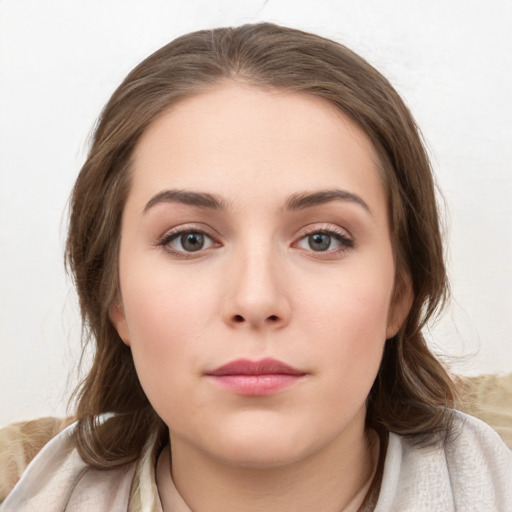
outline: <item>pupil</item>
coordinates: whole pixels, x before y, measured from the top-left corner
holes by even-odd
[[[313,250],[318,251],[324,251],[328,249],[330,245],[331,241],[331,237],[329,235],[320,233],[315,233],[317,234],[310,235],[308,238],[309,245]]]
[[[183,248],[187,251],[191,252],[199,250],[203,247],[204,243],[204,236],[200,233],[186,233],[181,236],[181,241]]]

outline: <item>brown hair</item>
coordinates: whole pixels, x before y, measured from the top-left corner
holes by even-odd
[[[398,334],[386,342],[381,368],[368,398],[367,426],[381,433],[394,432],[420,440],[433,439],[438,432],[447,432],[449,421],[447,408],[452,406],[455,395],[454,387],[445,369],[427,348],[421,329],[447,297],[447,283],[432,171],[418,130],[408,109],[387,80],[365,61],[342,45],[315,35],[284,27],[264,23],[196,32],[179,38],[154,53],[134,69],[117,89],[101,114],[88,157],[77,179],[71,198],[71,208],[66,257],[78,290],[86,342],[95,343],[92,368],[77,390],[77,443],[80,454],[85,461],[99,468],[115,467],[136,459],[148,437],[155,432],[165,436],[165,426],[148,401],[138,381],[130,350],[121,340],[109,319],[109,311],[118,291],[117,266],[122,212],[130,185],[130,160],[134,149],[147,126],[173,104],[224,80],[232,79],[260,87],[300,92],[316,96],[333,104],[354,120],[371,140],[379,156],[390,208],[391,234],[396,261],[396,294],[400,293],[406,275],[411,277],[414,298],[410,313]],[[115,413],[103,427],[96,423],[101,413]]]

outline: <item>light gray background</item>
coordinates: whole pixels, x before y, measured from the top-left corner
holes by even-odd
[[[16,420],[65,413],[66,398],[77,378],[80,329],[75,298],[63,270],[67,196],[86,153],[88,135],[103,104],[128,71],[145,56],[179,34],[202,28],[266,20],[306,29],[339,40],[364,56],[389,78],[408,103],[424,133],[447,205],[446,217],[450,275],[453,283],[453,302],[431,336],[433,348],[453,362],[456,371],[466,374],[512,371],[512,143],[512,0],[447,0],[227,0],[223,1],[201,0],[0,0],[0,426]]]

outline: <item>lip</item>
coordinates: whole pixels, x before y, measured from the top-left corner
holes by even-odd
[[[265,358],[265,359],[254,361],[243,359],[234,360],[211,371],[206,372],[206,376],[222,387],[236,394],[248,396],[265,396],[277,393],[293,385],[301,380],[307,373],[302,371],[273,358]]]

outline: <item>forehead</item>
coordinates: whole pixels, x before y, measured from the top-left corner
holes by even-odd
[[[350,189],[354,192],[377,196],[383,195],[378,158],[370,141],[354,122],[328,101],[310,95],[277,90],[270,90],[228,81],[200,94],[186,98],[171,107],[149,126],[139,142],[134,153],[132,192],[137,195],[148,197],[164,188],[190,188],[222,195],[229,192],[232,200],[244,200],[244,195],[258,193],[266,195],[270,190],[292,195],[299,188],[303,190],[338,187]]]

